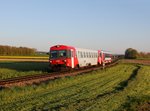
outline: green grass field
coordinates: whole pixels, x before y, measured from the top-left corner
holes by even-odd
[[[104,70],[94,71],[84,75],[80,75],[73,77],[66,77],[43,83],[39,85],[34,84],[34,85],[22,87],[13,87],[9,89],[2,89],[0,92],[0,110],[3,111],[31,111],[29,110],[36,111],[75,111],[77,110],[82,111],[134,111],[139,110],[144,107],[146,111],[147,111],[147,104],[149,104],[150,100],[150,66],[139,65],[133,64],[120,64],[118,65]]]
[[[0,59],[47,59],[48,61],[49,56],[48,55],[44,56],[40,56],[36,55],[38,56],[0,56]]]
[[[49,63],[47,62],[0,62],[0,79],[3,79],[16,77],[30,75],[45,73],[48,73],[49,69],[48,71],[48,67]]]

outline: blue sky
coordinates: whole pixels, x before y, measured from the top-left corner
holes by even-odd
[[[64,44],[82,48],[99,49],[107,50],[116,53],[124,53],[125,49],[131,47],[136,49],[142,51],[150,52],[150,0],[0,0],[0,44],[2,45],[21,46],[32,47],[38,50],[43,51],[48,51],[50,46],[58,44]]]

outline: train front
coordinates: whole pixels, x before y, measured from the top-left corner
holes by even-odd
[[[63,45],[55,45],[57,46],[52,46],[50,49],[50,55],[49,59],[50,67],[52,70],[57,71],[64,69],[68,69],[72,68],[73,63],[74,64],[72,60],[73,55],[72,55],[73,53],[71,52],[74,52],[74,49],[71,47]]]

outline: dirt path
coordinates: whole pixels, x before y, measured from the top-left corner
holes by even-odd
[[[132,59],[134,60],[130,59],[125,59],[121,61],[124,63],[135,63],[147,65],[150,65],[150,60],[140,60]]]

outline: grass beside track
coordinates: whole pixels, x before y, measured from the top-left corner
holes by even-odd
[[[48,59],[50,57],[46,56],[0,56],[0,59]]]
[[[16,77],[30,75],[32,75],[44,73],[48,73],[48,67],[49,63],[47,62],[0,62],[0,79],[4,79]]]
[[[35,110],[46,110],[44,111],[50,110],[55,111],[62,110],[67,111],[65,110],[72,111],[80,110],[87,111],[113,111],[111,110],[118,111],[126,111],[131,110],[133,111],[138,109],[137,105],[141,105],[147,103],[150,99],[150,66],[139,66],[131,64],[121,64],[105,70],[95,71],[85,75],[80,75],[73,77],[67,77],[58,79],[37,85],[35,84],[31,86],[19,87],[13,87],[10,89],[4,89],[0,91],[1,100],[0,101],[0,110],[5,111],[11,110],[12,111],[18,111],[22,110],[26,111]]]

